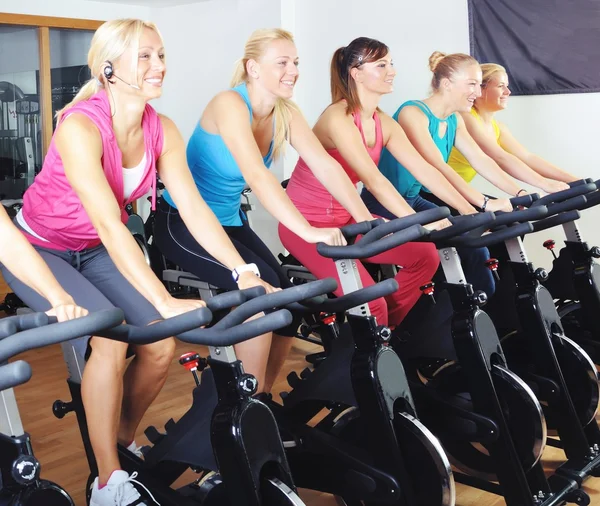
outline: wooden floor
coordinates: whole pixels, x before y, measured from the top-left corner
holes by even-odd
[[[72,496],[77,506],[85,506],[85,486],[89,473],[74,413],[59,421],[54,417],[50,408],[55,399],[70,400],[66,379],[67,374],[60,346],[56,345],[31,351],[18,356],[30,363],[34,372],[30,382],[15,389],[24,428],[31,435],[35,454],[42,464],[42,477],[61,484]],[[191,374],[181,367],[175,359],[171,367],[168,381],[159,396],[142,421],[137,439],[137,444],[147,444],[143,431],[148,425],[155,425],[160,430],[167,419],[172,418],[176,420],[186,411],[191,402],[191,392],[194,384]],[[502,498],[457,483],[457,506],[500,506],[506,504]],[[289,389],[285,379],[290,370],[301,371],[306,365],[304,358],[313,346],[298,339],[273,390],[279,392]],[[335,499],[329,495],[301,489],[300,494],[307,506],[337,506]],[[543,456],[546,469],[550,470],[566,459],[562,451],[549,447]],[[600,479],[592,478],[586,484],[585,489],[591,496],[593,505],[600,506]],[[176,356],[191,350],[188,345],[179,343]],[[3,300],[7,288],[0,276],[0,300]],[[206,349],[194,349],[203,356],[207,355]]]
[[[35,453],[42,464],[42,476],[62,484],[72,496],[78,506],[85,506],[84,489],[88,475],[88,471],[75,417],[72,413],[60,421],[52,415],[51,406],[55,399],[70,400],[65,380],[66,372],[59,345],[32,351],[19,356],[31,363],[34,373],[32,380],[27,384],[17,388],[16,392],[25,429],[31,434]],[[138,444],[146,443],[142,430],[151,424],[162,430],[162,424],[170,417],[177,419],[185,412],[190,403],[193,380],[191,374],[182,368],[175,360],[171,367],[170,376],[162,392],[143,420],[137,440]],[[457,506],[498,506],[506,504],[503,499],[481,491],[457,484]],[[304,356],[311,345],[298,341],[275,388],[277,392],[287,389],[284,379],[289,370],[301,370],[304,366]],[[300,490],[301,495],[308,506],[333,506],[337,504],[333,497],[310,491]],[[592,497],[592,504],[600,505],[600,479],[592,479],[587,482],[586,489]],[[550,468],[558,464],[565,457],[561,451],[550,448],[545,455],[545,462]],[[179,344],[177,356],[189,350],[189,345]],[[200,348],[199,353],[206,353]]]

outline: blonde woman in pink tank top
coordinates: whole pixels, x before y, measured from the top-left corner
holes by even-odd
[[[396,74],[388,47],[379,41],[363,37],[354,40],[346,47],[339,48],[333,55],[331,66],[332,103],[323,113],[312,130],[331,156],[339,162],[354,185],[361,181],[397,217],[415,213],[393,186],[380,172],[377,165],[384,146],[406,166],[420,173],[433,186],[437,186],[446,197],[466,213],[476,212],[445,179],[439,177],[437,170],[426,162],[413,147],[398,124],[378,107],[381,97],[393,90],[393,81]],[[389,297],[371,302],[369,307],[379,323],[395,326],[401,322],[420,296],[419,286],[430,280],[437,268],[439,261],[436,249],[432,244],[410,243],[369,259],[375,263],[389,263],[403,266],[396,277],[401,288]],[[351,215],[321,184],[308,167],[304,160],[300,158],[287,188],[289,197],[311,225],[322,227],[339,227],[353,222]],[[278,231],[283,245],[318,278],[337,277],[334,261],[319,256],[314,245],[308,244],[281,224]],[[363,286],[373,285],[374,281],[361,263],[358,264]],[[429,227],[436,228],[447,226],[449,221],[443,220]]]

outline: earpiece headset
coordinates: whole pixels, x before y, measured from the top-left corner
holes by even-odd
[[[140,87],[136,85],[128,83],[115,74],[113,69],[112,62],[106,60],[106,65],[103,70],[104,77],[106,78],[107,82],[112,83],[110,84],[115,84],[115,80],[110,80],[115,77],[127,85],[134,89],[140,90]]]

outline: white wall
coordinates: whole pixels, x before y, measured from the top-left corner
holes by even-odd
[[[53,1],[41,0],[0,0],[0,12],[7,13],[61,17],[100,20],[107,20],[122,17],[135,17],[146,19],[150,16],[151,9],[143,6],[120,3],[112,3],[98,2],[83,0],[57,0]]]
[[[577,176],[590,177],[595,180],[600,178],[600,167],[597,154],[597,128],[595,118],[600,108],[600,94],[596,93],[510,97],[508,109],[498,114],[498,119],[506,124],[519,141],[530,150]],[[551,267],[552,255],[542,247],[543,241],[552,237],[561,247],[564,236],[561,226],[556,228],[530,235],[525,242],[530,260],[537,266]],[[600,228],[596,225],[600,216],[597,207],[583,212],[578,224],[584,239],[591,245],[600,245]],[[473,183],[483,191],[491,191],[491,185],[481,177],[477,177]],[[533,192],[538,190],[526,185],[522,185]]]
[[[281,4],[288,0],[211,0],[189,5],[152,9],[152,17],[157,23],[164,38],[167,58],[167,74],[161,99],[153,105],[161,112],[169,116],[178,126],[187,142],[208,102],[219,92],[228,88],[235,62],[242,57],[245,41],[255,29],[282,26]],[[251,213],[250,219],[253,227],[269,247],[276,252],[284,250],[278,238],[276,222],[261,206],[257,204],[257,209]],[[283,179],[282,166],[275,163],[272,169],[279,178]],[[254,198],[251,202],[258,204]]]

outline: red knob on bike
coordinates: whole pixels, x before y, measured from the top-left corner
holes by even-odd
[[[183,366],[189,371],[194,371],[198,369],[199,365],[200,358],[199,353],[189,352],[180,356],[179,363]]]
[[[435,289],[435,284],[434,282],[430,282],[426,284],[421,286],[420,289],[423,294],[431,296],[434,293]]]
[[[555,259],[557,258],[556,255],[553,250],[555,246],[555,241],[551,239],[544,241],[543,246],[550,251]]]
[[[324,324],[329,325],[330,325],[336,322],[336,315],[334,312],[333,314],[329,313],[320,313],[319,317]]]
[[[499,280],[499,276],[497,272],[499,264],[498,260],[494,258],[491,258],[484,263],[487,267],[493,274],[496,280]]]

